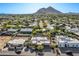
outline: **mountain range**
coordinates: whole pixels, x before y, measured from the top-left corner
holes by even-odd
[[[38,10],[35,14],[61,14],[62,12],[57,10],[54,8],[50,6],[47,8],[42,8]]]

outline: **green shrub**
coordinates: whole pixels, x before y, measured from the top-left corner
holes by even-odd
[[[38,51],[42,51],[44,48],[44,46],[42,45],[38,45],[37,48]]]

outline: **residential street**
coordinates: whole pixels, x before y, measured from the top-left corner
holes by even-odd
[[[3,50],[4,51],[0,52],[0,56],[36,56],[40,56],[35,54],[37,53],[34,51],[35,52],[31,52],[30,48],[28,51],[24,51],[24,48],[21,53],[22,54],[17,54],[13,51]],[[44,52],[43,56],[56,56],[54,52],[53,54],[53,49],[52,51],[49,47],[48,49],[44,49],[43,54]],[[60,47],[61,52],[62,52],[60,56],[69,56],[67,55],[62,51],[64,51],[69,50],[67,48],[65,49],[61,49]],[[79,56],[79,53],[73,53],[74,56]],[[79,48],[77,49],[71,49],[77,52],[79,49]]]

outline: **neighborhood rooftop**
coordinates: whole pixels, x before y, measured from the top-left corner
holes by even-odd
[[[22,44],[26,41],[23,39],[12,39],[14,40],[10,40],[8,43],[15,45],[20,44]]]

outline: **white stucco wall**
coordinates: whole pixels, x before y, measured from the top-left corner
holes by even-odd
[[[66,46],[69,47],[79,47],[79,43],[67,43]],[[59,43],[58,46],[61,47],[65,47],[65,43]]]

